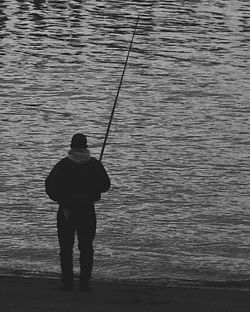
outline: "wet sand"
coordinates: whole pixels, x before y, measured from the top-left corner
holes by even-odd
[[[140,312],[176,311],[205,312],[250,312],[250,292],[245,290],[206,288],[165,287],[151,287],[136,285],[106,283],[102,282],[93,281],[91,285],[92,289],[92,293],[85,293],[78,291],[77,284],[72,292],[66,292],[59,289],[60,283],[57,279],[39,278],[11,277],[0,276],[0,306],[1,312],[38,312],[42,311],[47,312],[85,311],[96,312],[94,311],[109,312],[117,311]]]

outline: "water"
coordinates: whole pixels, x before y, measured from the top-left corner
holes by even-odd
[[[249,183],[250,130],[249,111],[249,77],[250,4],[245,0],[193,1],[164,0],[148,1],[58,1],[42,0],[30,1],[0,0],[0,86],[1,124],[0,178],[1,204],[0,233],[1,237],[0,272],[6,274],[30,274],[55,275],[59,273],[58,249],[55,222],[57,207],[44,194],[44,180],[53,165],[67,153],[71,136],[78,131],[88,134],[92,155],[98,158],[123,67],[138,11],[142,13],[103,160],[112,181],[112,188],[96,206],[98,218],[98,231],[95,243],[95,265],[93,275],[95,279],[142,281],[158,283],[246,283],[250,280],[249,235]],[[75,264],[79,254],[75,247]]]

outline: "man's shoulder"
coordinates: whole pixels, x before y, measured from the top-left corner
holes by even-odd
[[[74,164],[75,164],[70,158],[66,156],[56,163],[55,168],[58,169],[63,168],[70,167]],[[80,166],[81,164],[84,168],[87,164],[87,166],[99,168],[103,166],[102,165],[100,161],[94,157],[90,157],[90,159],[83,163],[80,163]]]
[[[99,161],[94,157],[90,157],[90,159],[85,163],[91,166],[89,167],[98,167],[99,165]]]
[[[99,163],[101,162],[94,157],[90,157],[89,161],[91,161],[93,163]]]
[[[65,157],[61,159],[55,164],[54,168],[55,167],[56,168],[60,168],[61,167],[66,163],[68,162],[67,157]]]

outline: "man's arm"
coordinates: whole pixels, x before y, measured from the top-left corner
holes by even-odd
[[[110,188],[111,184],[110,179],[104,167],[101,162],[98,161],[99,165],[100,175],[100,185],[101,189],[100,187],[101,192],[107,192]]]
[[[99,192],[103,193],[108,191],[110,188],[111,184],[110,179],[104,167],[100,161],[94,158],[92,158],[93,163],[94,163],[96,175],[96,179],[98,184],[98,188]]]
[[[45,190],[50,199],[54,200],[52,201],[57,201],[58,195],[58,175],[60,167],[60,162],[53,167],[53,168],[50,173],[47,177],[45,181]]]

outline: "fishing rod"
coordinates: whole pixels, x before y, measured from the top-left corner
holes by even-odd
[[[130,53],[135,35],[136,31],[140,16],[140,13],[139,13],[137,18],[131,41],[130,44],[127,55],[123,70],[120,81],[119,85],[115,99],[110,117],[109,122],[106,133],[100,156],[99,160],[101,161],[104,153],[104,151],[106,144],[112,121],[115,110],[117,103],[119,95],[120,90],[122,85],[123,79],[127,65]]]

